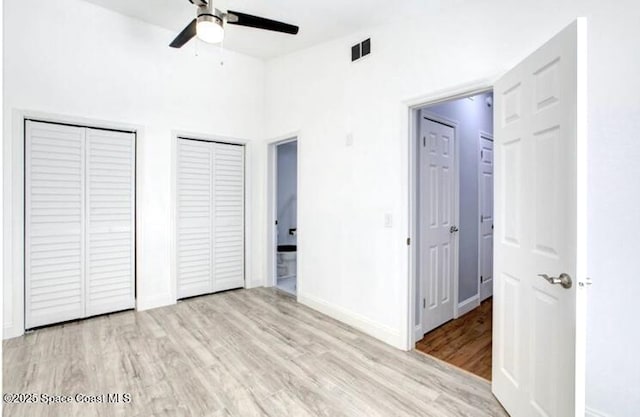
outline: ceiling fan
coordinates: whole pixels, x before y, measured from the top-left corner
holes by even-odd
[[[197,7],[197,17],[189,23],[177,37],[173,41],[170,46],[174,48],[180,48],[195,36],[208,43],[221,43],[224,37],[224,28],[226,24],[232,24],[285,33],[294,35],[298,33],[300,27],[265,18],[229,10],[225,12],[215,8],[213,4],[213,0],[188,0]]]

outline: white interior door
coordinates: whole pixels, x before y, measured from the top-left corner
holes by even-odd
[[[584,315],[585,249],[585,140],[585,21],[579,20],[560,33],[499,80],[495,87],[496,197],[494,300],[493,392],[513,417],[528,416],[553,417],[584,416]],[[563,272],[573,280],[571,288],[549,282],[538,275],[543,274],[558,278]]]
[[[131,133],[91,129],[86,129],[86,249],[87,253],[86,268],[86,316],[133,308],[135,304],[135,134]]]
[[[455,132],[453,127],[429,119],[423,116],[421,120],[420,173],[420,233],[420,272],[423,296],[423,334],[428,332],[454,318],[454,294],[455,230],[454,217],[455,195],[454,191],[455,171],[454,148]]]
[[[176,205],[177,217],[176,221],[177,277],[177,298],[183,298],[212,292],[212,266],[213,246],[212,242],[213,180],[213,151],[212,144],[206,142],[182,139],[178,139],[177,158],[177,197]]]
[[[482,134],[480,138],[479,190],[480,223],[479,228],[479,257],[480,279],[480,302],[491,296],[493,292],[493,233],[494,227],[493,204],[493,189],[494,185],[493,166],[493,136]]]
[[[214,152],[214,225],[213,236],[214,260],[213,281],[212,285],[213,291],[220,291],[244,287],[244,191],[244,147],[236,145],[213,143]]]
[[[177,297],[181,298],[244,287],[244,146],[184,139],[178,139],[177,174],[177,269]]]
[[[84,317],[85,307],[85,286],[84,273],[85,251],[84,216],[84,196],[85,178],[84,174],[85,128],[27,121],[25,136],[25,329]]]

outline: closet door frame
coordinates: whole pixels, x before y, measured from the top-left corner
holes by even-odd
[[[134,285],[136,297],[136,309],[138,309],[139,300],[138,279],[140,263],[138,262],[140,251],[138,239],[141,235],[139,203],[141,184],[139,173],[143,167],[137,157],[144,141],[144,126],[108,121],[21,109],[13,109],[11,120],[11,141],[4,147],[9,157],[5,159],[5,183],[9,184],[7,192],[9,203],[5,208],[4,224],[5,234],[9,238],[4,240],[4,267],[3,274],[11,277],[8,282],[2,282],[11,299],[11,305],[4,308],[10,308],[10,318],[5,320],[3,331],[3,339],[21,336],[25,331],[25,245],[26,225],[25,212],[26,124],[28,120],[36,122],[48,123],[106,130],[114,130],[135,133],[135,154],[136,166],[134,174],[135,178],[135,230],[134,234],[135,244],[135,269]]]
[[[182,139],[241,146],[244,148],[244,278],[244,288],[251,288],[260,284],[255,283],[250,279],[251,275],[251,218],[248,209],[251,203],[250,193],[251,185],[250,155],[251,145],[250,140],[222,136],[213,134],[198,133],[174,130],[172,134],[171,163],[171,188],[170,192],[171,210],[171,249],[170,298],[174,303],[178,301],[177,263],[177,218],[178,214],[177,203],[177,192],[178,188],[177,184],[178,152],[178,141]]]

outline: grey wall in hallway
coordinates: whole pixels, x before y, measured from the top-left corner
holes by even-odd
[[[289,234],[289,229],[296,228],[297,224],[297,141],[283,144],[277,147],[277,156],[278,160],[277,169],[277,205],[278,227],[278,244],[296,244],[296,237]]]
[[[477,294],[478,280],[478,257],[479,199],[478,188],[479,138],[480,132],[493,133],[493,108],[487,105],[487,97],[493,97],[492,92],[473,97],[473,99],[465,98],[440,104],[426,108],[426,112],[435,114],[458,123],[457,128],[457,137],[460,144],[459,164],[460,168],[460,217],[459,248],[460,252],[459,263],[459,302],[462,302]]]

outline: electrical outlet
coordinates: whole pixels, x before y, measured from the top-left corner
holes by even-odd
[[[346,137],[346,141],[345,142],[347,147],[353,146],[354,138],[352,133],[348,133]]]
[[[392,228],[393,226],[393,218],[391,213],[385,213],[384,222],[384,226],[387,228]]]

